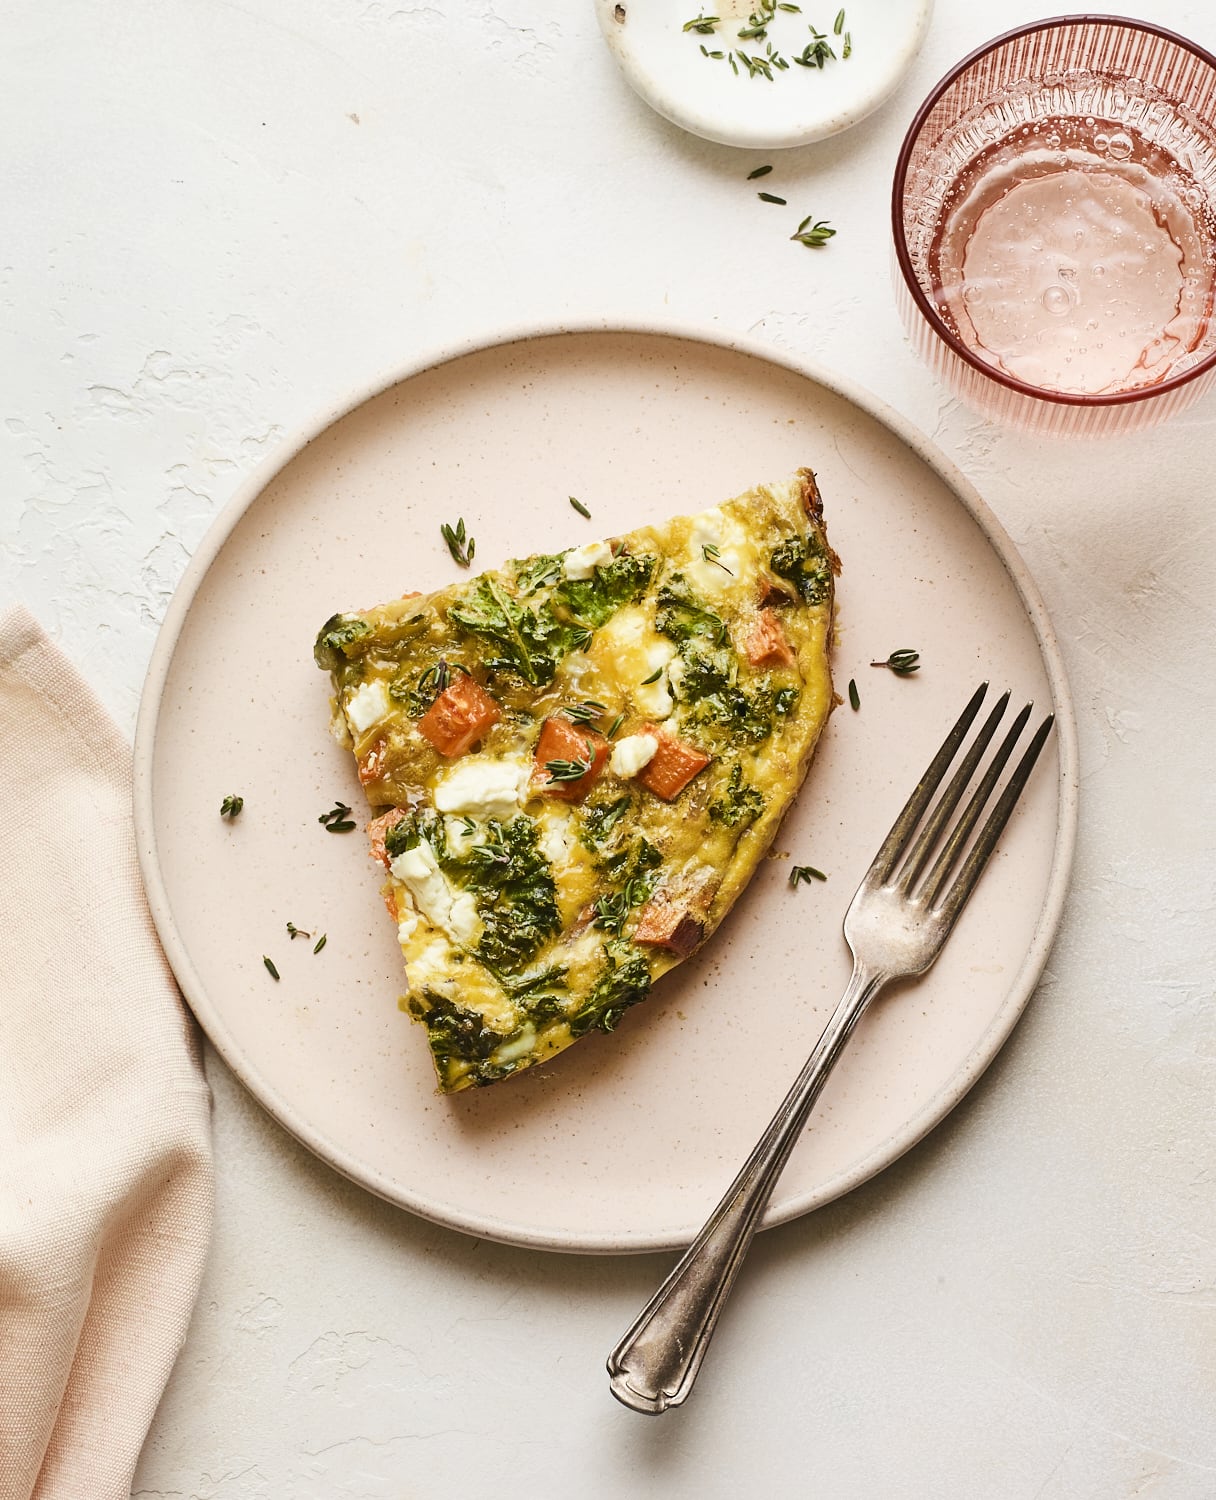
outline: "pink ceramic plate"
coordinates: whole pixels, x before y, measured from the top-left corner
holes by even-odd
[[[215,1047],[267,1110],[322,1158],[376,1193],[444,1224],[512,1243],[598,1252],[678,1247],[698,1229],[819,1033],[850,971],[840,917],[882,834],[974,684],[983,677],[1056,710],[1059,734],[944,956],[922,984],[878,1003],[840,1063],[774,1197],[766,1222],[785,1221],[854,1187],[902,1154],[954,1106],[995,1055],[1032,992],[1060,916],[1075,828],[1075,731],[1064,671],[1041,603],[1012,546],[983,504],[930,445],[872,399],[769,349],[675,330],[582,330],[529,333],[416,365],[327,419],[238,495],[205,540],[172,604],[150,669],[136,741],[136,827],[153,914],[180,983]],[[830,535],[841,556],[837,690],[857,678],[862,708],[837,710],[774,851],[713,941],[608,1036],[594,1035],[548,1066],[483,1091],[437,1097],[423,1032],[397,1010],[402,965],[361,832],[330,836],[317,820],[339,798],[363,811],[349,755],[328,737],[327,682],[310,658],[315,631],[330,613],[459,577],[438,531],[463,515],[484,562],[571,545],[714,503],[803,463],[818,472]],[[905,680],[867,664],[901,646],[920,650],[924,670]],[[816,865],[829,880],[790,890],[791,862]],[[323,952],[287,937],[286,922],[329,937]],[[226,793],[246,798],[235,825],[218,817]],[[592,511],[587,523],[567,503],[572,493]]]

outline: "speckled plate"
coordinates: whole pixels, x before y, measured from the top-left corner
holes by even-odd
[[[532,332],[416,364],[323,420],[241,490],[204,540],[169,610],[147,681],[136,738],[136,824],[153,916],[185,993],[216,1049],[275,1118],[331,1165],[385,1198],[458,1229],[509,1242],[596,1253],[680,1246],[699,1228],[820,1032],[850,972],[841,915],[879,840],[970,690],[983,677],[1055,709],[1059,733],[942,959],[922,983],[877,1002],[836,1070],[775,1194],[766,1223],[784,1221],[842,1194],[895,1159],[952,1109],[997,1052],[1032,992],[1060,916],[1075,827],[1075,730],[1062,664],[1043,607],[1013,547],[978,497],[927,442],[867,395],[768,348],[656,328]],[[329,835],[317,820],[337,799],[362,806],[350,756],[328,737],[328,683],[310,657],[315,631],[332,611],[445,584],[457,576],[438,527],[463,514],[485,562],[619,533],[653,518],[700,509],[803,464],[818,472],[830,535],[840,554],[838,688],[857,678],[862,707],[833,714],[807,782],[768,859],[713,940],[608,1035],[593,1035],[550,1064],[485,1090],[437,1097],[423,1031],[398,1011],[401,961],[361,833]],[[924,670],[905,680],[867,663],[908,645],[921,651]],[[790,890],[791,862],[815,864],[829,879]],[[225,794],[246,799],[238,822],[219,819]],[[288,940],[287,922],[329,940]],[[587,523],[567,503],[573,493],[592,511]]]
[[[837,134],[866,118],[890,95],[918,53],[931,17],[932,0],[849,0],[842,11],[837,0],[821,6],[802,1],[797,9],[775,10],[762,38],[739,38],[756,9],[756,0],[725,0],[715,4],[674,6],[671,0],[593,0],[603,37],[631,87],[656,111],[683,129],[720,144],[755,149],[796,147]],[[812,26],[833,54],[820,68],[792,61],[815,43]],[[683,30],[684,23],[701,15],[710,31]],[[742,62],[743,56],[759,60],[760,67]]]

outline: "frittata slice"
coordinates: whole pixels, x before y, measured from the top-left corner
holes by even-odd
[[[387,872],[383,897],[397,925],[410,991],[400,1005],[425,1025],[442,1092],[494,1082],[547,1059],[593,1029],[612,1031],[624,1011],[711,935],[753,873],[799,788],[833,700],[829,663],[837,559],[827,541],[815,476],[804,468],[782,483],[763,485],[706,512],[552,555],[527,558],[432,593],[329,619],[316,638],[315,660],[332,675],[335,733],[352,746],[374,816],[369,826],[372,852]]]

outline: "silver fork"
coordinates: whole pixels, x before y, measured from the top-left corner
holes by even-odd
[[[851,979],[821,1038],[749,1158],[694,1242],[611,1354],[607,1363],[613,1394],[632,1409],[654,1415],[683,1402],[693,1386],[716,1325],[769,1198],[829,1074],[870,1001],[891,980],[922,975],[936,959],[988,861],[1052,728],[1052,715],[1038,727],[952,882],[947,884],[1032,713],[1029,703],[1018,713],[949,834],[946,827],[972,781],[1009,703],[1008,691],[996,702],[931,812],[930,804],[977,716],[987,692],[987,682],[977,689],[901,812],[857,890],[844,918],[844,935],[855,960]]]

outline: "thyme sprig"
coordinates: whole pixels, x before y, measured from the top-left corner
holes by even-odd
[[[325,826],[327,832],[334,833],[341,833],[351,831],[356,827],[356,823],[349,818],[352,810],[349,806],[336,801],[334,808],[318,817],[318,821]]]
[[[789,239],[812,248],[819,248],[826,244],[828,240],[835,236],[837,231],[829,225],[827,221],[813,221],[813,215],[808,215],[800,224],[797,230]]]
[[[233,820],[240,814],[244,804],[244,797],[235,795],[228,795],[223,798],[220,811],[220,817]]]
[[[290,939],[294,940],[297,937],[302,937],[307,940],[311,940],[312,934],[297,927],[291,920],[286,923],[286,929]]]
[[[886,668],[892,671],[896,676],[908,676],[919,670],[920,665],[919,654],[916,650],[902,648],[891,653],[887,659],[873,661],[869,664],[873,667]]]
[[[467,534],[465,523],[461,516],[454,528],[447,523],[441,524],[440,531],[453,559],[459,566],[467,568],[471,565],[475,551],[475,539]]]
[[[704,544],[702,548],[704,560],[718,567],[730,576],[735,577],[734,573],[721,559],[720,549],[714,544]],[[784,200],[773,199],[772,201],[784,202]]]
[[[570,721],[576,724],[588,724],[606,710],[606,706],[594,700],[587,700],[577,704],[564,706],[561,711]]]
[[[790,888],[794,888],[803,883],[810,884],[813,880],[826,881],[827,877],[822,871],[808,865],[796,865],[791,868],[789,879]]]
[[[686,33],[691,32],[704,35],[713,33],[720,21],[720,17],[701,14],[682,24],[682,31]]]
[[[556,759],[545,762],[545,768],[549,773],[551,780],[555,782],[571,782],[579,779],[590,771],[593,763],[590,759],[586,761],[573,761],[565,759]]]

